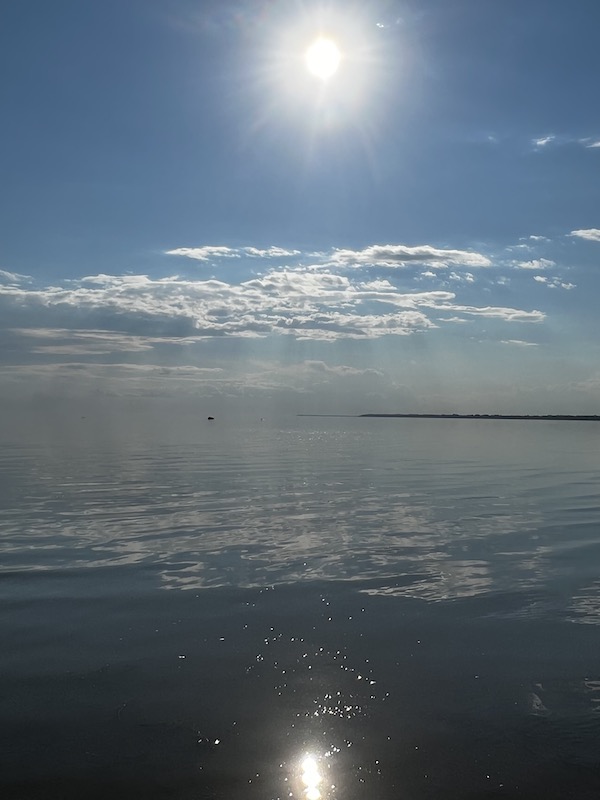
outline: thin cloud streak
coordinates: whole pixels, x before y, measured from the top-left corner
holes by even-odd
[[[166,251],[165,255],[183,256],[192,259],[205,262],[223,259],[247,257],[268,259],[273,258],[284,258],[297,256],[301,254],[301,251],[295,250],[290,250],[275,246],[264,249],[249,246],[240,248],[233,248],[225,246],[203,246],[201,247],[182,247]]]

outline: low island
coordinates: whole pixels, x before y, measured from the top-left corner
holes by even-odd
[[[537,420],[560,421],[600,421],[600,415],[528,415],[506,414],[457,414],[413,413],[368,413],[359,415],[360,417],[391,418],[416,418],[449,419],[502,420]]]
[[[429,419],[492,420],[533,420],[556,421],[600,421],[600,415],[572,415],[558,414],[536,415],[504,414],[469,414],[447,413],[365,413],[360,415],[344,414],[297,414],[298,417],[341,417],[364,418],[396,418]]]

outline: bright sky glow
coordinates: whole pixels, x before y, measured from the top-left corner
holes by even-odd
[[[339,48],[333,40],[328,38],[318,38],[308,49],[305,57],[307,67],[310,73],[322,80],[327,80],[335,74],[340,64],[341,58],[341,54]]]
[[[182,0],[163,12],[161,3],[31,1],[9,4],[0,29],[0,51],[10,87],[3,96],[0,281],[0,422],[39,408],[101,408],[172,408],[255,414],[313,412],[600,413],[600,181],[600,128],[596,107],[600,5],[597,1],[533,0],[519,4],[518,34],[511,5],[465,0],[460,5],[440,0],[327,1],[222,0],[217,4]]]

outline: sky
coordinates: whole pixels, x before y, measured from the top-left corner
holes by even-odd
[[[44,420],[64,409],[79,419],[91,413],[214,416],[368,412],[600,414],[600,118],[598,102],[600,4],[595,0],[378,0],[367,3],[267,0],[22,0],[2,5],[0,32],[0,142],[0,413],[6,427],[31,414]],[[323,37],[334,50],[337,69],[328,76],[311,72],[306,51]]]

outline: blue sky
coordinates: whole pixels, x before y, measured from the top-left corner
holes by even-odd
[[[0,287],[0,376],[4,414],[50,407],[137,408],[264,413],[403,411],[483,413],[600,413],[599,392],[600,124],[597,100],[599,4],[594,0],[385,0],[363,3],[155,0],[22,0],[3,8],[0,47],[2,109]],[[304,53],[320,35],[333,40],[342,55],[338,70],[327,81],[308,72]]]

